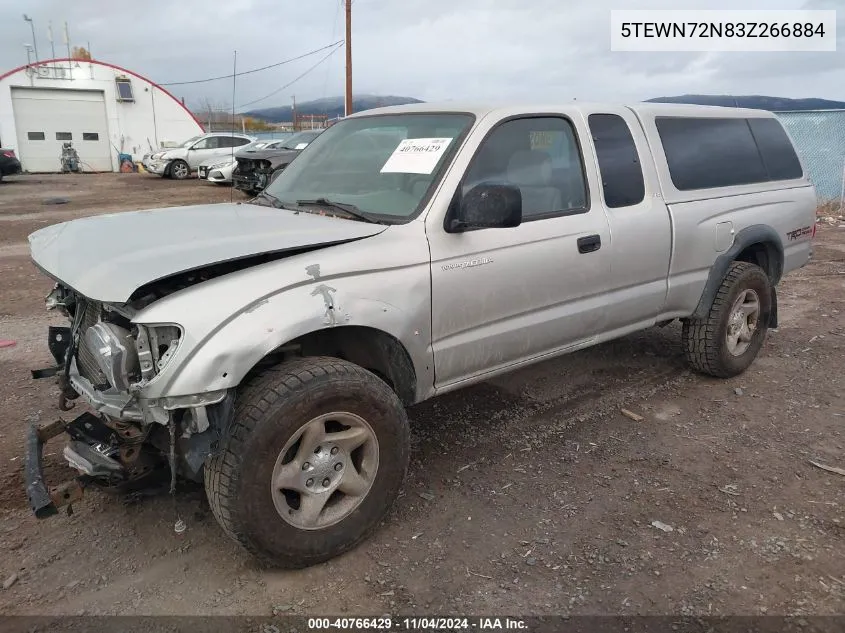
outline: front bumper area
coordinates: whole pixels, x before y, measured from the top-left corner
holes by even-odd
[[[164,175],[166,171],[170,161],[151,161],[147,164],[146,162],[144,165],[145,169],[149,172],[158,175]]]
[[[43,446],[46,441],[63,433],[67,425],[62,419],[41,427],[37,427],[31,424],[27,429],[24,471],[27,497],[31,508],[37,519],[43,519],[58,514],[59,508],[81,499],[85,481],[81,476],[52,489],[47,488],[43,474]]]

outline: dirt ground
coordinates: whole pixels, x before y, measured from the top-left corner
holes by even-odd
[[[175,501],[166,496],[133,501],[92,491],[66,515],[38,522],[27,508],[22,475],[24,424],[57,419],[57,389],[51,380],[32,381],[28,370],[49,365],[45,326],[61,322],[45,312],[43,300],[51,285],[29,262],[25,235],[41,226],[82,216],[136,208],[229,200],[231,190],[196,181],[174,182],[143,174],[13,177],[0,184],[0,339],[15,339],[16,346],[0,350],[0,583],[0,614],[303,614],[687,614],[842,614],[845,604],[845,477],[813,466],[810,461],[845,468],[845,227],[820,225],[813,262],[786,278],[779,289],[780,321],[751,370],[725,382],[692,374],[683,366],[678,325],[654,329],[549,362],[412,408],[412,465],[401,497],[379,531],[356,550],[322,565],[296,572],[265,570],[222,535],[199,488],[181,490]],[[54,481],[70,477],[57,439],[47,446],[47,476]],[[173,532],[176,511],[188,522],[181,541]],[[623,407],[644,417],[637,422],[619,412]],[[59,196],[66,204],[44,204]]]

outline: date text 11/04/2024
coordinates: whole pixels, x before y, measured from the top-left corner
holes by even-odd
[[[307,630],[312,631],[346,630],[351,631],[422,631],[495,630],[514,630],[527,631],[528,625],[523,619],[508,617],[411,617],[393,618],[384,616],[367,618],[358,617],[346,618],[307,618]],[[274,624],[265,624],[261,629],[261,633],[281,633],[281,629]]]

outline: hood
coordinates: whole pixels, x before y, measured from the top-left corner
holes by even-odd
[[[185,158],[187,151],[182,148],[175,148],[164,151],[160,156],[158,160],[172,160],[178,158]]]
[[[256,150],[243,150],[235,153],[236,158],[251,160],[259,160],[266,159],[276,161],[283,159],[289,161],[299,154],[301,150],[267,149],[258,149]]]
[[[386,226],[309,213],[301,213],[250,204],[223,203],[117,213],[78,219],[46,227],[28,235],[32,260],[48,274],[85,296],[98,301],[121,303],[128,301],[134,291],[147,284],[176,274],[202,268],[209,265],[308,247],[321,247],[371,236],[386,230]]]

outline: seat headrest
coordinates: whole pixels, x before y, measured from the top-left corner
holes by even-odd
[[[520,150],[513,154],[508,163],[508,180],[519,186],[548,186],[552,179],[552,164],[550,156],[546,152],[538,150]]]

